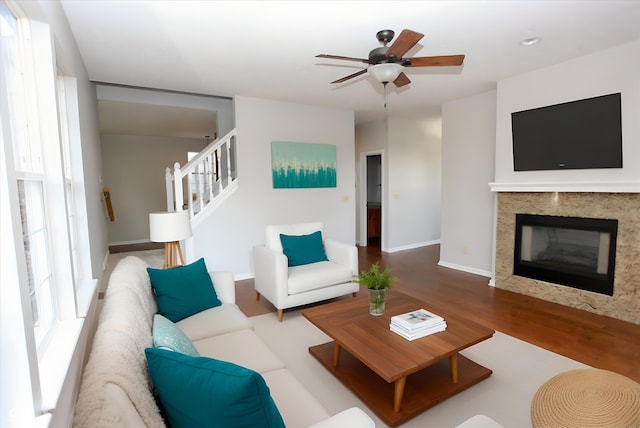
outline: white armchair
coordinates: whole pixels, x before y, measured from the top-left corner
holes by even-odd
[[[256,298],[263,296],[277,308],[279,321],[282,321],[284,309],[317,302],[345,295],[350,293],[354,295],[359,289],[359,284],[352,282],[353,275],[358,274],[358,255],[357,246],[322,237],[322,241],[327,260],[292,266],[289,259],[283,250],[280,234],[304,239],[304,238],[323,229],[323,223],[304,223],[288,225],[270,225],[265,228],[265,244],[253,248]]]

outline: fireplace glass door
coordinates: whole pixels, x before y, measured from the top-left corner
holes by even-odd
[[[516,234],[514,268],[513,274],[609,295],[613,295],[613,286],[617,224],[617,220],[546,216],[520,214],[516,215]]]

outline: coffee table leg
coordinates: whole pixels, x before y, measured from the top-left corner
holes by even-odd
[[[403,377],[395,381],[394,404],[394,410],[397,414],[400,410],[406,381],[406,377]]]
[[[336,367],[337,367],[339,363],[340,353],[341,348],[339,344],[336,342],[334,342],[334,347],[333,362],[333,366]]]
[[[457,383],[458,381],[458,354],[456,353],[450,356],[450,365],[451,375],[453,383]]]

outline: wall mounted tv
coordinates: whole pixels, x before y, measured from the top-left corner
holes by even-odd
[[[606,95],[512,113],[513,158],[515,171],[614,168],[622,168],[621,93]]]

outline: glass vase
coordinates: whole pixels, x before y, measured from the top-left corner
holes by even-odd
[[[385,314],[386,289],[377,290],[371,289],[369,292],[369,311],[371,315],[375,316],[379,316]]]

